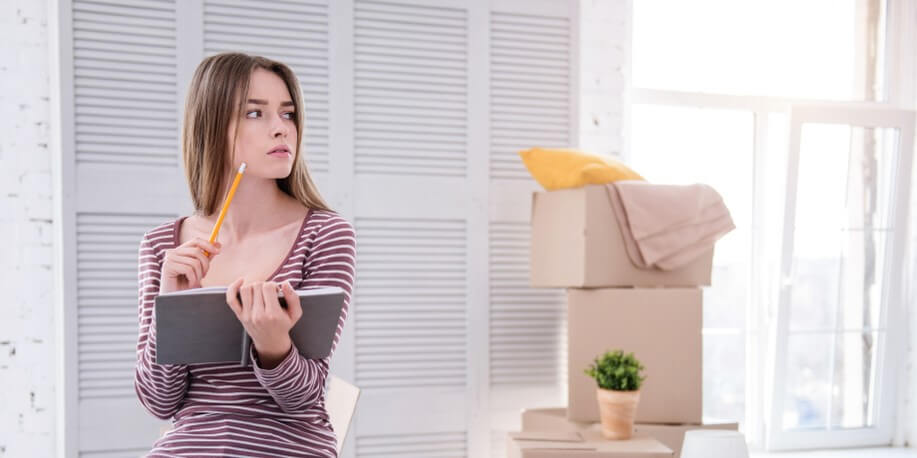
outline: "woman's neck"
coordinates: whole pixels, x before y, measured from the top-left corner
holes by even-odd
[[[276,179],[250,176],[244,176],[238,185],[220,229],[221,240],[234,241],[245,239],[250,234],[262,233],[280,227],[290,221],[289,213],[302,205],[278,188]],[[216,223],[224,201],[221,200],[215,212],[205,217],[210,223]],[[228,185],[222,195],[226,196],[233,180],[228,180]]]

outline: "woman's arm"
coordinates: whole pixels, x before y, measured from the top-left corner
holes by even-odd
[[[308,359],[301,355],[293,347],[276,367],[268,369],[261,366],[253,344],[251,352],[255,375],[282,409],[289,413],[302,412],[323,398],[323,392],[331,358],[337,345],[348,314],[355,274],[355,234],[352,225],[344,218],[334,215],[319,228],[311,249],[304,261],[304,282],[305,288],[332,286],[340,287],[346,295],[329,356],[321,359]]]
[[[168,365],[156,363],[156,343],[155,322],[153,314],[154,301],[159,292],[161,283],[161,268],[149,238],[152,233],[144,235],[139,248],[138,276],[139,290],[139,315],[140,327],[137,348],[137,359],[134,382],[135,390],[140,401],[149,412],[160,419],[169,419],[177,412],[183,400],[188,387],[188,365]]]

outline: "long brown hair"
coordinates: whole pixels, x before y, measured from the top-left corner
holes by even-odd
[[[284,81],[294,103],[295,123],[298,140],[295,149],[293,167],[289,176],[276,180],[280,189],[311,209],[330,210],[329,206],[321,197],[309,173],[304,159],[300,154],[303,141],[304,107],[299,83],[293,71],[285,64],[263,57],[231,52],[218,54],[203,59],[195,71],[187,93],[182,131],[183,157],[185,171],[195,211],[208,215],[215,213],[222,202],[232,170],[232,164],[229,150],[228,131],[231,119],[239,114],[244,107],[252,73],[259,68],[275,73]]]

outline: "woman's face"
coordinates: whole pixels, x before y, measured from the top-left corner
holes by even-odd
[[[246,163],[246,175],[251,174],[266,178],[285,178],[291,173],[298,141],[295,123],[295,109],[289,92],[283,80],[273,72],[258,68],[253,72],[249,87],[249,93],[241,113],[231,121],[228,134],[231,152],[234,130],[238,129],[235,141],[235,157],[233,163],[233,173],[239,168],[242,162]]]

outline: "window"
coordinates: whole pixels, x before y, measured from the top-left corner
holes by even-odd
[[[873,52],[880,56],[884,47],[884,34],[877,31],[884,26],[885,4],[879,0],[705,0],[682,2],[671,0],[641,0],[634,3],[634,30],[633,81],[635,87],[706,93],[829,100],[872,100],[868,87],[867,74],[873,70],[869,55]]]
[[[886,31],[895,29],[886,25],[887,11],[901,4],[896,0],[773,0],[679,2],[675,0],[642,0],[634,3],[631,133],[628,161],[650,181],[662,183],[708,182],[722,194],[738,228],[718,242],[714,261],[713,286],[704,292],[704,420],[738,420],[749,441],[763,446],[767,421],[773,423],[770,406],[774,359],[772,326],[778,316],[780,267],[787,177],[790,114],[792,106],[828,102],[844,105],[866,102],[893,102],[893,82],[886,68]],[[785,333],[787,377],[803,377],[786,393],[788,402],[781,406],[781,427],[870,425],[870,411],[859,409],[863,403],[871,405],[868,390],[873,388],[875,340],[882,328],[856,327],[856,332],[833,334],[821,338]],[[839,281],[838,262],[851,274],[854,259],[834,257],[835,271],[828,270],[831,258],[805,256],[814,246],[794,254],[809,260],[795,272],[813,283],[795,292],[797,301],[811,316],[797,313],[796,318],[826,325],[829,311],[846,310],[836,295],[830,300],[813,293],[826,287],[814,282]],[[828,137],[815,135],[819,127],[805,126],[808,140],[833,142],[821,146],[848,150],[849,134],[867,134],[849,126],[830,126]],[[835,364],[829,367],[808,357],[815,344],[833,350]],[[872,246],[875,252],[883,247],[882,236],[858,238],[857,247]],[[839,171],[850,163],[831,156],[829,171]],[[861,392],[861,398],[844,399],[836,390]],[[887,142],[889,133],[879,130],[875,142]],[[861,309],[868,295],[852,299]],[[784,446],[805,447],[805,439]],[[819,378],[810,373],[821,369]]]
[[[892,438],[897,354],[904,350],[894,343],[904,334],[899,325],[903,301],[902,273],[904,244],[913,142],[914,112],[889,108],[852,108],[816,106],[796,106],[792,109],[786,209],[779,305],[776,321],[773,402],[767,443],[774,448],[802,448],[888,444]]]

